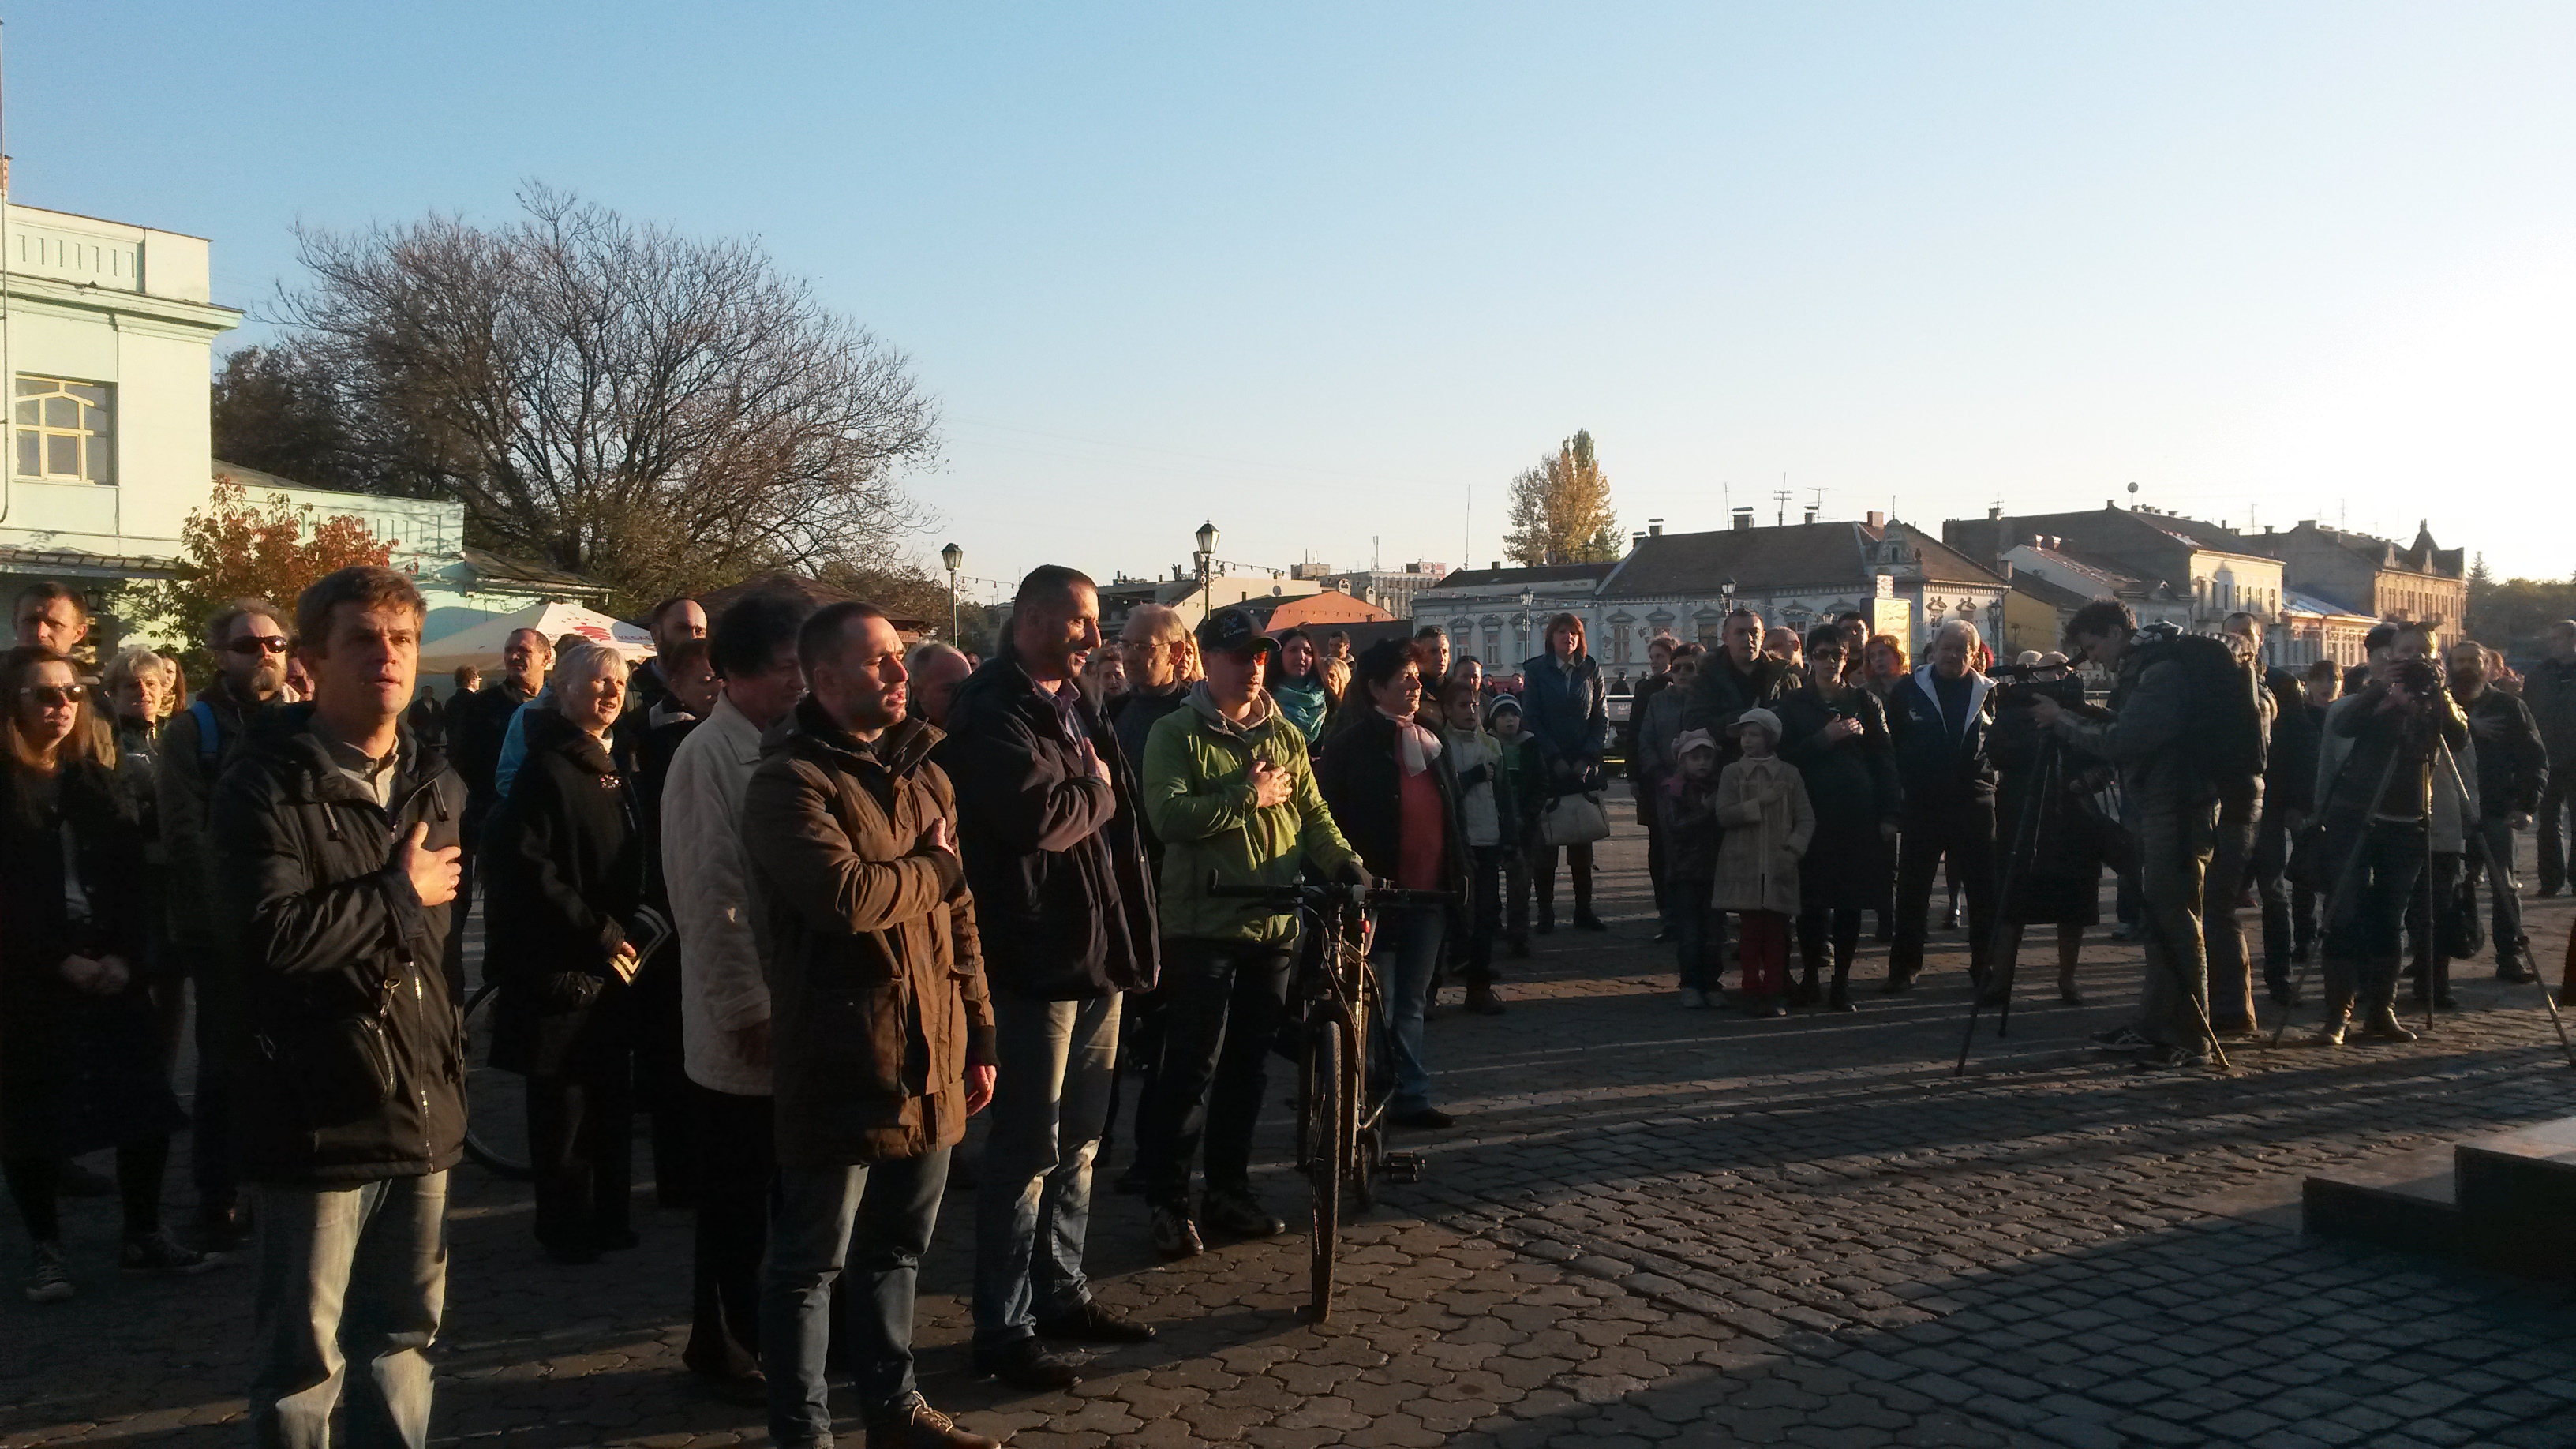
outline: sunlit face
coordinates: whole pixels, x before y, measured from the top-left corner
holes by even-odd
[[[1299,637],[1288,641],[1282,652],[1282,661],[1286,678],[1294,680],[1307,678],[1313,671],[1317,660],[1316,651],[1310,639]]]
[[[1203,654],[1202,663],[1211,696],[1221,705],[1239,707],[1249,702],[1258,683],[1265,651],[1261,650],[1211,651]]]
[[[266,615],[251,613],[237,618],[227,625],[217,649],[219,665],[231,691],[239,698],[262,700],[273,698],[284,685],[288,668],[290,644],[283,623]]]
[[[17,643],[21,646],[39,647],[58,653],[68,654],[88,633],[88,624],[74,600],[59,597],[43,600],[29,600],[19,607],[16,619]]]
[[[1133,688],[1161,690],[1170,687],[1180,677],[1177,656],[1180,636],[1159,637],[1157,620],[1131,616],[1122,629],[1118,652],[1123,656],[1127,678]]]
[[[666,648],[683,641],[706,638],[708,631],[708,619],[703,607],[693,600],[688,600],[667,609],[653,632],[657,647]]]
[[[407,706],[413,693],[421,619],[402,608],[364,608],[354,603],[341,603],[332,610],[321,647],[306,644],[298,660],[310,671],[310,696],[328,717],[351,721],[395,719]]]
[[[920,661],[909,682],[909,712],[936,725],[944,725],[955,690],[971,673],[968,660],[960,653],[937,652]]]
[[[57,661],[47,661],[30,666],[21,676],[17,700],[13,701],[18,729],[29,745],[39,751],[49,751],[68,737],[76,725],[85,691],[71,665]]]
[[[1415,656],[1423,676],[1433,678],[1446,677],[1451,657],[1450,643],[1445,636],[1434,635],[1417,641],[1414,647]]]
[[[1799,663],[1800,649],[1799,638],[1795,631],[1785,627],[1774,627],[1764,635],[1763,652],[1766,656],[1790,664],[1793,668]]]
[[[114,708],[120,718],[135,719],[149,723],[158,719],[162,713],[167,691],[166,681],[162,672],[155,668],[139,668],[121,678],[115,690]]]
[[[1975,635],[1969,628],[1946,628],[1936,638],[1930,652],[1935,672],[1945,678],[1958,678],[1965,674],[1976,643]]]
[[[806,692],[804,679],[792,646],[781,645],[767,667],[756,673],[726,677],[723,684],[724,694],[735,710],[756,728],[764,728],[793,709]]]
[[[1025,628],[1015,623],[1022,662],[1033,678],[1048,681],[1078,677],[1088,654],[1101,646],[1096,589],[1076,582],[1067,597],[1029,607]]]
[[[718,682],[711,660],[701,656],[679,667],[668,682],[674,696],[689,713],[702,718],[712,709],[719,691]]]
[[[553,651],[551,643],[535,630],[522,629],[514,632],[505,643],[502,658],[506,676],[523,693],[532,695],[540,690],[544,674],[551,664]]]
[[[2401,630],[2395,637],[2387,652],[2390,663],[2409,663],[2423,660],[2428,649],[2424,636],[2411,630]]]
[[[2484,647],[2474,643],[2463,643],[2454,646],[2448,653],[2447,660],[2450,681],[2454,688],[2464,691],[2472,691],[2484,685],[2488,677],[2488,664]]]
[[[1409,658],[1401,665],[1396,674],[1383,683],[1371,683],[1368,687],[1372,702],[1380,710],[1409,717],[1419,711],[1421,692],[1421,680],[1417,664]]]
[[[1896,652],[1884,643],[1867,647],[1865,658],[1867,668],[1871,676],[1882,679],[1891,678],[1900,672],[1901,666]]]
[[[909,699],[909,677],[904,664],[902,642],[891,623],[879,617],[855,617],[846,623],[837,656],[818,661],[812,682],[817,697],[838,724],[864,737],[871,737],[905,718]],[[1096,615],[1090,637],[1097,642]]]
[[[1446,719],[1449,727],[1460,730],[1474,730],[1479,722],[1478,701],[1473,691],[1459,691],[1449,696],[1444,707]]]
[[[1579,652],[1582,640],[1580,630],[1574,626],[1560,623],[1548,631],[1547,637],[1550,653],[1559,659],[1570,660]]]
[[[610,656],[592,655],[586,667],[556,681],[555,707],[577,728],[596,737],[604,737],[623,709],[627,682],[624,663]]]

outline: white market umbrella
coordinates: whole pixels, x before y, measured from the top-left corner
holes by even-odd
[[[547,601],[507,615],[493,617],[423,644],[418,665],[420,676],[451,672],[458,666],[470,664],[487,671],[497,668],[508,637],[519,629],[533,629],[551,641],[571,632],[609,644],[632,662],[651,656],[654,646],[648,631],[577,604]]]

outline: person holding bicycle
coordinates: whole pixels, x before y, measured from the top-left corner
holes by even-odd
[[[1444,742],[1416,722],[1423,693],[1418,665],[1403,641],[1386,640],[1362,652],[1354,671],[1355,719],[1327,743],[1317,778],[1335,820],[1369,872],[1406,889],[1447,892],[1457,900],[1469,899],[1458,812],[1446,772],[1439,767]],[[1423,1010],[1448,925],[1445,907],[1407,904],[1381,914],[1371,949],[1388,1004],[1397,1085],[1389,1119],[1399,1126],[1436,1129],[1452,1126],[1455,1117],[1433,1106],[1423,1051]]]
[[[1229,609],[1209,617],[1196,631],[1206,676],[1148,734],[1138,782],[1146,819],[1163,845],[1160,894],[1163,955],[1161,1052],[1155,1088],[1139,1110],[1140,1159],[1147,1165],[1153,1247],[1167,1259],[1187,1258],[1202,1251],[1201,1224],[1237,1238],[1272,1237],[1285,1227],[1251,1192],[1249,1148],[1266,1088],[1266,1060],[1285,1011],[1296,919],[1258,902],[1214,898],[1210,886],[1294,885],[1305,862],[1325,872],[1358,873],[1356,857],[1327,810],[1308,763],[1305,734],[1259,684],[1264,659],[1277,649],[1250,614]],[[1191,1163],[1204,1150],[1207,1186],[1197,1217],[1190,1212]]]

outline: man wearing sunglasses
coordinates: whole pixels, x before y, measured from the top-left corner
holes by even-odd
[[[198,1076],[190,1158],[198,1197],[197,1234],[202,1247],[218,1252],[241,1247],[251,1228],[242,1206],[230,1135],[231,1090],[227,1071],[239,1013],[234,972],[225,968],[213,919],[214,859],[206,838],[209,803],[216,780],[260,714],[279,698],[285,680],[289,638],[278,607],[262,599],[234,599],[209,618],[204,637],[218,664],[217,677],[166,726],[156,767],[158,813],[168,857],[167,915],[172,941],[194,977]]]

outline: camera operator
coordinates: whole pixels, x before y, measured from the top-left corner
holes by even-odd
[[[2048,788],[2045,744],[2052,734],[2039,726],[2032,707],[2045,697],[2072,714],[2095,713],[2063,653],[2029,654],[2002,678],[1990,752],[1999,772],[1998,841],[2009,854],[1998,871],[2009,887],[1998,894],[2004,942],[1984,989],[1985,1005],[2003,1004],[2028,926],[2053,926],[2057,947],[2059,998],[2066,1005],[2082,1005],[2075,977],[2085,928],[2099,923],[2100,878],[2115,822],[2091,805],[2091,796],[2107,782],[2110,767],[2078,760],[2066,763],[2053,788]],[[2032,793],[2047,788],[2045,799]]]
[[[2141,1063],[2154,1069],[2201,1065],[2211,1044],[2207,1012],[2209,977],[2202,925],[2204,894],[2215,847],[2216,808],[2221,794],[2198,758],[2193,734],[2208,725],[2200,716],[2178,640],[2142,639],[2129,606],[2107,598],[2082,606],[2065,626],[2069,653],[2117,672],[2106,718],[2085,718],[2044,696],[2031,704],[2034,721],[2078,749],[2114,763],[2121,773],[2128,822],[2134,836],[2143,906],[2145,970],[2139,1023],[2096,1036],[2102,1048],[2142,1052]]]
[[[2430,638],[2419,623],[2382,623],[2365,636],[2370,681],[2329,709],[2319,751],[2318,798],[2330,861],[2349,862],[2325,908],[2323,959],[2328,1000],[2326,1023],[2316,1039],[2321,1045],[2342,1045],[2355,1006],[2364,1013],[2363,1035],[2379,1040],[2412,1041],[2415,1035],[2396,1021],[2393,1004],[2403,918],[2431,852],[2461,853],[2475,802],[2463,794],[2464,773],[2453,768],[2470,739],[2467,721],[2428,655]]]

